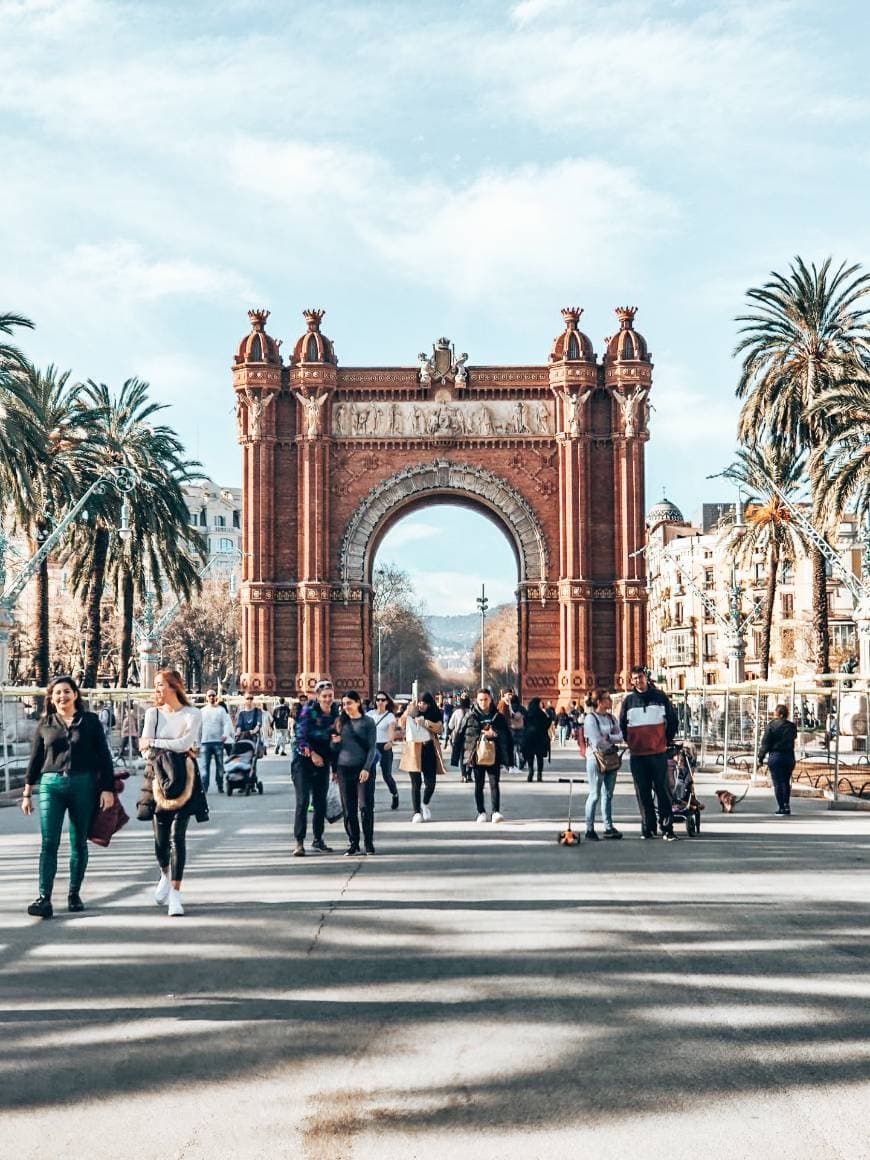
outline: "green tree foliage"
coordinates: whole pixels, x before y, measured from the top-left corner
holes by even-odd
[[[870,275],[860,272],[860,266],[842,264],[834,271],[830,257],[819,268],[796,257],[787,276],[773,272],[767,284],[746,291],[751,311],[736,320],[743,324],[734,354],[743,358],[737,394],[744,402],[739,421],[739,437],[748,447],[768,443],[784,455],[796,456],[806,452],[812,463],[830,435],[830,410],[816,406],[821,395],[842,381],[845,371],[870,355],[870,327],[864,302],[870,287]],[[824,556],[818,549],[812,548],[814,656],[817,672],[828,671],[829,647],[827,584]]]

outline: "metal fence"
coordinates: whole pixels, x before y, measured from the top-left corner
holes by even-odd
[[[777,683],[754,682],[739,686],[712,686],[671,692],[680,722],[679,736],[695,745],[702,768],[736,771],[758,778],[757,755],[765,727],[779,704],[785,704],[798,729],[794,780],[830,791],[835,799],[841,795],[870,797],[870,752],[868,748],[868,703],[870,699],[870,681],[852,674],[837,674]]]
[[[0,791],[8,792],[23,785],[37,720],[41,711],[45,690],[40,688],[0,687]],[[134,762],[138,756],[138,740],[144,720],[145,711],[154,704],[153,690],[98,689],[81,691],[85,707],[97,713],[104,705],[111,706],[112,723],[107,731],[107,739],[114,755],[119,761]],[[221,698],[233,714],[241,706],[243,698],[240,694]],[[277,698],[256,696],[254,705],[271,710],[277,702]],[[202,705],[204,696],[191,696],[193,704]]]

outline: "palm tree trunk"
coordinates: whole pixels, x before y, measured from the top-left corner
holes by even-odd
[[[778,571],[780,559],[780,551],[778,545],[774,540],[771,545],[768,563],[768,576],[766,594],[765,612],[762,633],[760,668],[760,679],[764,681],[768,680],[769,674],[772,627],[778,579]]]
[[[86,689],[96,687],[101,655],[101,606],[105,583],[105,575],[109,542],[109,532],[101,527],[94,532],[94,538],[91,581],[88,588],[86,605],[87,625],[85,648],[85,666],[83,678],[83,684]]]
[[[813,631],[814,657],[817,674],[827,673],[829,669],[830,641],[828,619],[828,602],[826,564],[825,558],[817,547],[811,548],[813,600]]]
[[[132,573],[125,567],[121,587],[121,618],[119,648],[119,678],[121,686],[127,688],[129,679],[129,670],[132,651],[134,590]]]
[[[42,561],[37,572],[35,593],[36,601],[34,635],[34,653],[33,660],[35,683],[39,686],[46,686],[48,682],[50,641],[49,636],[49,576],[48,559]]]

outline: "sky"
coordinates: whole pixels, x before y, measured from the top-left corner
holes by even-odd
[[[241,467],[232,414],[230,362],[253,305],[271,308],[270,332],[290,346],[304,329],[301,310],[320,305],[341,365],[409,365],[443,333],[475,363],[545,363],[564,305],[583,306],[582,324],[600,355],[618,305],[638,305],[637,328],[647,337],[654,361],[652,436],[647,455],[647,503],[666,493],[689,515],[706,499],[730,498],[705,476],[730,462],[734,446],[736,366],[731,355],[746,291],[793,258],[865,261],[870,248],[867,44],[870,7],[860,0],[729,0],[538,0],[416,3],[74,0],[0,0],[0,308],[30,315],[38,328],[22,342],[32,359],[112,384],[137,374],[172,408],[165,414],[216,482],[238,485]],[[420,535],[404,547],[410,565],[436,538]]]

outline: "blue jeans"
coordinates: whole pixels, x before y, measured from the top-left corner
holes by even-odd
[[[224,773],[224,748],[222,742],[206,742],[202,743],[203,759],[201,770],[201,778],[204,791],[208,792],[210,784],[210,772],[212,760],[215,764],[215,775],[218,788],[222,790]]]
[[[614,829],[612,814],[612,801],[617,778],[617,771],[601,774],[592,750],[587,752],[586,769],[589,787],[585,810],[585,819],[587,831],[594,828],[596,810],[601,799],[601,810],[605,829],[610,830]]]

